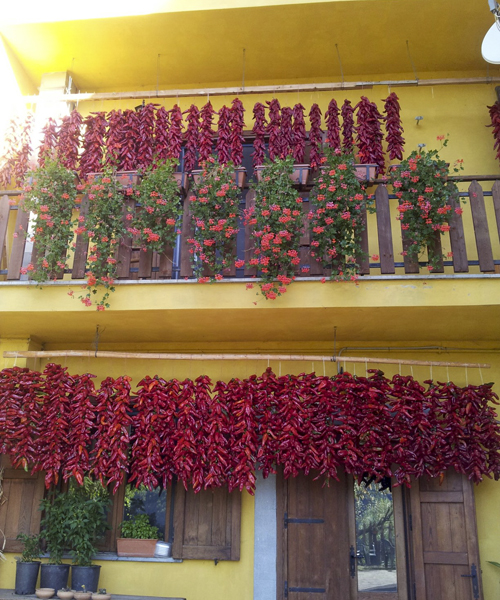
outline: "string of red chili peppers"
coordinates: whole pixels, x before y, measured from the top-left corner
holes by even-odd
[[[132,397],[129,377],[107,378],[96,390],[91,375],[69,375],[66,368],[50,363],[42,374],[19,366],[0,371],[0,452],[10,455],[14,466],[35,472],[44,470],[46,486],[74,477],[81,483],[86,475],[112,485],[114,492],[125,479],[151,488],[165,486],[175,478],[195,490],[226,486],[231,490],[255,490],[255,469],[261,469],[265,477],[282,467],[285,477],[311,473],[318,477],[336,478],[339,468],[359,478],[393,476],[398,484],[410,485],[413,477],[443,477],[446,469],[454,469],[478,483],[485,476],[500,477],[500,428],[493,405],[498,399],[490,384],[462,387],[450,383],[418,382],[411,377],[397,375],[388,380],[381,371],[370,371],[367,378],[343,373],[331,378],[309,374],[277,376],[269,369],[260,376],[213,383],[207,376],[181,381],[148,376],[139,382],[137,393]]]

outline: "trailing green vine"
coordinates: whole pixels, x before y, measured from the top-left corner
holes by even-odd
[[[311,223],[311,255],[326,268],[332,268],[331,278],[337,280],[356,279],[359,272],[358,258],[364,254],[361,245],[361,234],[365,227],[365,208],[370,212],[374,211],[373,201],[364,196],[364,188],[356,177],[354,163],[354,156],[350,154],[343,154],[339,149],[325,148],[325,156],[321,158],[320,173],[311,195],[314,208],[310,210],[308,217]]]
[[[73,234],[73,229],[76,221],[73,217],[73,212],[78,206],[78,193],[75,173],[67,169],[57,160],[47,158],[44,165],[29,173],[23,191],[22,207],[36,216],[32,234],[27,233],[35,244],[36,252],[36,260],[20,271],[24,274],[29,272],[31,279],[40,284],[54,278],[67,267],[67,254]]]
[[[179,219],[182,214],[182,207],[179,189],[174,173],[177,161],[171,160],[161,163],[155,162],[145,170],[138,187],[138,199],[141,206],[140,210],[136,211],[136,217],[131,213],[127,213],[127,220],[131,221],[131,226],[127,228],[129,233],[138,236],[142,249],[163,252],[166,245],[174,246],[178,230]]]
[[[284,159],[277,159],[273,162],[267,161],[262,172],[261,180],[255,187],[255,208],[245,211],[245,223],[254,226],[253,234],[256,245],[253,256],[249,261],[249,266],[258,268],[261,274],[260,288],[263,295],[268,299],[274,299],[286,292],[288,285],[293,281],[295,270],[300,262],[299,250],[302,225],[302,199],[294,188],[291,178],[294,168],[294,159],[291,155]]]

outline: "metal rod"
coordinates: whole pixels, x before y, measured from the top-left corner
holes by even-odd
[[[128,99],[157,98],[171,98],[203,96],[236,95],[252,94],[321,91],[329,91],[361,88],[366,89],[375,86],[431,86],[469,84],[488,84],[500,82],[500,77],[487,77],[424,79],[365,81],[348,81],[325,83],[321,83],[238,87],[184,89],[119,92],[85,93],[63,94],[59,97],[51,96],[51,100],[71,102],[94,101],[108,101]],[[34,104],[45,101],[39,95],[23,96],[23,102]]]
[[[323,361],[361,363],[400,364],[422,366],[483,368],[490,368],[490,364],[412,360],[388,358],[335,356],[321,355],[267,354],[236,354],[222,353],[218,354],[188,353],[150,353],[102,351],[68,350],[54,350],[52,351],[4,351],[3,358],[54,358],[67,357],[102,358],[176,360],[211,361],[220,360],[263,360],[307,362]]]

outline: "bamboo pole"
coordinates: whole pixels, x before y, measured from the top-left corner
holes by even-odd
[[[500,82],[500,77],[473,77],[469,78],[453,78],[365,81],[318,83],[260,86],[247,86],[243,87],[237,86],[217,88],[176,89],[168,90],[151,90],[118,92],[84,93],[62,94],[57,97],[51,96],[50,101],[80,102],[85,101],[103,101],[133,99],[175,98],[186,97],[232,95],[265,94],[342,90],[355,89],[369,89],[375,86],[426,87],[430,86],[453,85],[489,84]],[[45,101],[38,95],[32,95],[22,98],[27,103],[36,103]]]
[[[247,360],[314,362],[326,361],[344,363],[373,363],[441,367],[490,368],[490,364],[446,362],[413,360],[390,358],[358,357],[320,355],[266,354],[188,353],[153,353],[102,351],[68,350],[56,350],[52,351],[7,351],[3,353],[4,358],[67,358],[71,357],[94,358],[115,358],[126,359],[169,360],[215,361],[230,360],[234,361]]]

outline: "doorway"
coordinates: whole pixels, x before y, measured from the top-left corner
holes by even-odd
[[[472,484],[460,474],[450,470],[442,480],[424,478],[414,482],[410,490],[392,486],[390,481],[355,483],[352,477],[339,472],[339,481],[330,481],[328,485],[310,475],[287,479],[278,477],[277,500],[277,600],[482,600]]]

